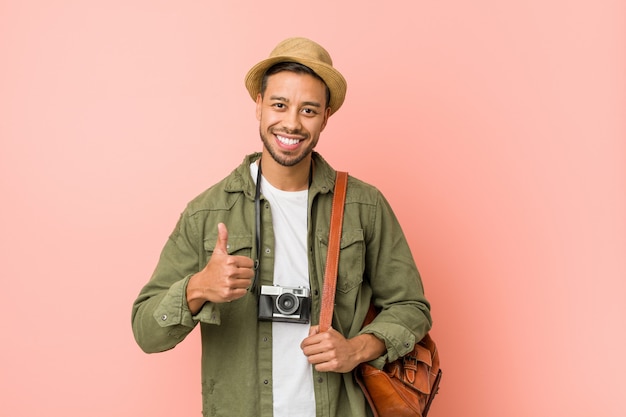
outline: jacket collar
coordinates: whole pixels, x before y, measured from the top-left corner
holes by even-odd
[[[257,152],[245,157],[243,161],[233,172],[228,178],[225,187],[225,192],[243,192],[247,198],[253,200],[255,193],[255,183],[250,174],[250,164],[261,157],[261,153]],[[312,156],[313,162],[313,178],[309,192],[313,195],[320,193],[326,194],[334,188],[335,176],[335,171],[323,158],[319,153],[313,152]]]

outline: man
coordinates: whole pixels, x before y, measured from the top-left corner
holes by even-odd
[[[175,347],[199,322],[201,327],[203,415],[232,417],[367,416],[372,414],[351,372],[359,363],[369,362],[379,367],[409,352],[431,327],[429,308],[408,244],[388,203],[377,189],[350,176],[348,183],[332,330],[319,333],[318,326],[335,172],[314,149],[331,115],[341,107],[346,93],[346,80],[333,66],[327,50],[305,38],[290,38],[280,43],[266,59],[250,69],[245,84],[255,103],[263,147],[261,153],[249,155],[231,174],[189,203],[165,246],[153,276],[140,293],[133,306],[132,323],[136,341],[145,352],[161,352]],[[361,328],[370,302],[382,309],[375,321]]]

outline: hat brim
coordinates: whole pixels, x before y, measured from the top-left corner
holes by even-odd
[[[276,64],[284,62],[293,62],[302,64],[312,69],[325,83],[330,91],[330,100],[329,105],[332,115],[340,108],[344,101],[347,88],[347,84],[344,78],[336,69],[329,65],[319,62],[286,55],[279,55],[263,60],[250,69],[245,78],[245,85],[252,99],[256,101],[257,97],[260,92],[262,78],[268,69]]]

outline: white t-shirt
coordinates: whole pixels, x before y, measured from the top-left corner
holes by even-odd
[[[316,413],[312,368],[300,347],[301,341],[308,336],[310,325],[298,323],[272,322],[273,353],[272,366],[274,417],[315,417]],[[307,224],[308,190],[289,192],[280,190],[274,187],[263,177],[261,181],[261,192],[270,203],[272,215],[275,240],[274,285],[286,287],[303,287],[310,288],[308,268],[307,239]],[[256,163],[251,163],[250,168],[252,176],[256,181],[258,170]]]

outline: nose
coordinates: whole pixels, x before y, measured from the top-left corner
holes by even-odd
[[[297,108],[291,108],[286,112],[282,123],[284,128],[290,132],[300,131],[301,127],[300,114]]]

